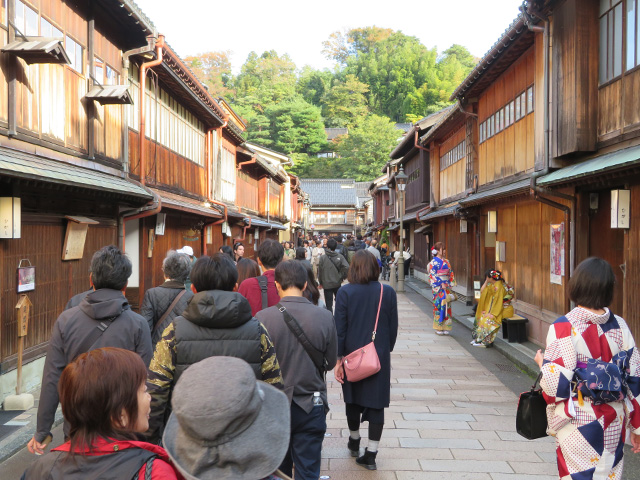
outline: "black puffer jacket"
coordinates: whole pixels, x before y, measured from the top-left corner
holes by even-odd
[[[174,318],[182,314],[185,310],[190,300],[194,295],[190,290],[186,290],[183,283],[171,280],[167,280],[163,285],[147,290],[139,313],[147,320],[151,333],[153,346],[159,341],[165,328],[172,322]],[[162,325],[156,325],[157,323],[167,310],[176,297],[182,291],[186,291],[176,305],[162,323]]]

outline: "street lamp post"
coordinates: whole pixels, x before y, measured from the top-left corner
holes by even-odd
[[[404,244],[403,240],[404,234],[403,224],[404,208],[404,196],[406,184],[408,177],[404,172],[402,166],[401,166],[399,171],[395,178],[397,190],[400,202],[399,211],[400,221],[399,240],[400,254],[398,260],[398,285],[397,292],[404,292]]]

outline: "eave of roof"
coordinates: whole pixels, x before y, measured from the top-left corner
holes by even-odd
[[[154,188],[150,189],[161,198],[163,207],[197,215],[201,215],[206,217],[221,218],[222,214],[216,209],[210,207],[206,207],[203,202],[197,200]]]
[[[397,146],[393,150],[390,155],[390,159],[398,159],[408,154],[414,148],[415,136],[417,130],[420,136],[424,131],[436,124],[440,119],[452,107],[450,106],[439,111],[429,115],[416,122]]]
[[[460,205],[465,207],[480,204],[498,199],[505,198],[522,194],[528,191],[530,187],[530,179],[526,178],[521,180],[494,188],[490,188],[486,190],[473,194],[459,201]]]
[[[453,215],[458,207],[458,202],[454,202],[452,203],[437,207],[437,208],[428,212],[420,217],[420,221],[426,221],[431,220],[445,216]]]
[[[419,144],[424,144],[441,135],[442,136],[447,135],[452,126],[455,126],[455,122],[462,116],[463,116],[467,113],[462,110],[460,103],[456,101],[456,104],[452,105],[449,109],[429,131],[424,136],[419,139]]]
[[[450,100],[460,99],[475,96],[480,93],[490,85],[493,80],[512,64],[512,60],[505,58],[505,53],[513,49],[514,46],[519,48],[515,49],[514,56],[518,57],[533,44],[534,38],[534,33],[530,31],[525,23],[525,18],[521,12],[515,19],[498,40],[484,56],[476,66],[456,89],[451,95]]]

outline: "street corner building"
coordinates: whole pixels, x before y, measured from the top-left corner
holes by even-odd
[[[134,310],[139,309],[145,290],[163,283],[162,261],[168,250],[191,246],[196,257],[217,252],[221,246],[243,241],[249,257],[265,238],[292,239],[304,231],[308,200],[297,177],[284,170],[291,158],[245,141],[246,125],[223,98],[214,98],[135,3],[129,0],[24,2],[17,0],[0,4],[0,62],[0,191],[0,400],[16,391],[19,344],[24,346],[22,392],[37,387],[52,326],[71,296],[89,289],[89,266],[93,252],[111,243],[125,250],[134,265],[125,295]],[[19,320],[20,306],[30,302],[28,323]]]
[[[372,229],[387,237],[396,249],[403,238],[413,256],[412,274],[428,282],[427,266],[434,243],[443,242],[458,283],[452,288],[458,298],[471,304],[477,298],[487,269],[499,269],[515,291],[514,310],[526,323],[526,338],[543,346],[551,322],[571,309],[567,286],[576,265],[589,256],[602,257],[613,266],[617,284],[611,311],[629,320],[629,325],[636,338],[640,335],[640,297],[636,294],[640,281],[640,98],[637,92],[640,70],[638,1],[632,0],[604,0],[599,2],[533,0],[525,2],[516,18],[451,96],[452,105],[415,123],[391,154],[381,176],[369,185],[373,208]],[[396,179],[401,172],[407,177],[404,210],[397,200]]]

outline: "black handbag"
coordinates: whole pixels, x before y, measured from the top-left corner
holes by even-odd
[[[546,410],[547,404],[543,397],[542,388],[536,388],[542,376],[542,371],[528,392],[524,392],[520,395],[517,409],[516,420],[516,432],[527,439],[532,440],[547,436],[547,421]]]

